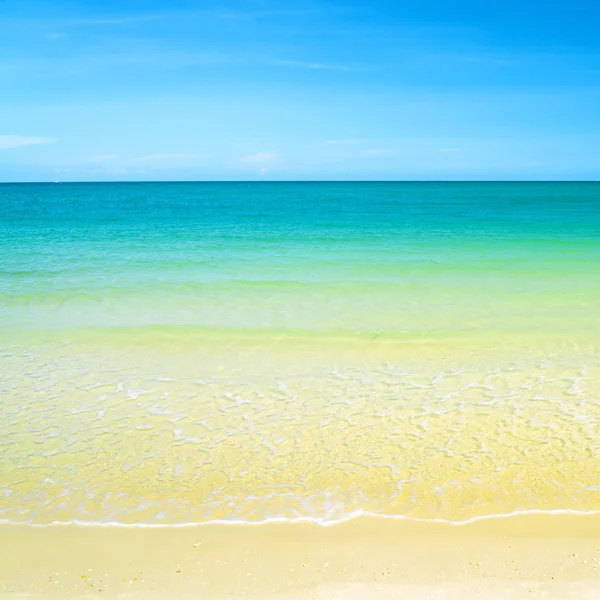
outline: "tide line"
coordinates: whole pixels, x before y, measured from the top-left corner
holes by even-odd
[[[379,520],[402,521],[426,524],[440,524],[459,527],[478,522],[493,521],[533,515],[544,516],[600,516],[600,510],[553,509],[549,510],[537,509],[531,509],[502,513],[495,513],[476,516],[461,520],[454,520],[439,518],[422,518],[403,515],[391,515],[362,511],[356,511],[335,519],[305,516],[292,518],[284,517],[272,517],[255,521],[227,519],[219,519],[195,522],[153,523],[126,523],[115,521],[55,521],[48,523],[37,523],[13,521],[6,519],[0,519],[0,525],[31,527],[36,528],[61,527],[104,527],[127,528],[179,528],[212,526],[216,525],[235,526],[250,526],[255,527],[273,524],[312,524],[324,527],[331,527],[362,518],[367,518]]]

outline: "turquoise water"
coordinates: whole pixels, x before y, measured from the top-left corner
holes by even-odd
[[[517,510],[600,508],[598,456],[600,285],[600,183],[121,183],[117,184],[0,184],[0,335],[2,351],[0,489],[5,489],[0,518],[29,522],[71,521],[192,522],[215,519],[336,518],[357,511],[453,519]]]
[[[582,327],[597,326],[595,314],[585,314],[586,302],[597,299],[598,286],[592,276],[600,251],[599,187],[595,184],[395,184],[380,183],[234,184],[176,184],[121,184],[17,185],[2,187],[2,324],[27,327],[60,326],[123,326],[156,324],[213,327],[236,327],[417,331],[483,329],[518,327],[556,329],[562,317],[569,328],[573,318]]]

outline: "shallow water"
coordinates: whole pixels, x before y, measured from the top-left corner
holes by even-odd
[[[0,519],[18,522],[192,523],[221,519],[255,521],[275,518],[333,520],[358,512],[453,520],[525,510],[600,510],[600,184],[460,184],[404,183],[208,184],[130,184],[0,185]]]

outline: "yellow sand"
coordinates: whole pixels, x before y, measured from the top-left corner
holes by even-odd
[[[208,525],[160,528],[61,526],[39,527],[5,525],[0,528],[0,598],[17,600],[41,598],[197,599],[251,598],[336,600],[389,599],[466,599],[511,598],[582,599],[600,598],[600,515],[532,514],[484,520],[458,525],[365,517],[326,527],[308,523],[276,523],[256,525]]]

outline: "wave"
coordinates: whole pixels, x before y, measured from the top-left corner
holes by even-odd
[[[600,516],[600,510],[553,509],[549,510],[539,509],[530,509],[509,512],[480,515],[460,520],[452,520],[440,518],[422,518],[405,515],[392,515],[362,511],[355,511],[344,516],[333,519],[306,516],[293,518],[281,517],[272,517],[256,521],[228,519],[218,519],[205,521],[191,522],[157,523],[127,523],[115,521],[83,521],[79,520],[65,521],[53,521],[49,523],[37,523],[13,521],[6,519],[0,519],[0,525],[39,528],[62,527],[103,527],[126,528],[149,528],[154,529],[200,527],[220,525],[229,526],[250,526],[255,527],[273,524],[312,524],[323,527],[330,527],[365,518],[380,520],[397,521],[426,524],[437,524],[460,527],[474,523],[532,516],[574,516],[578,517],[595,516]]]

